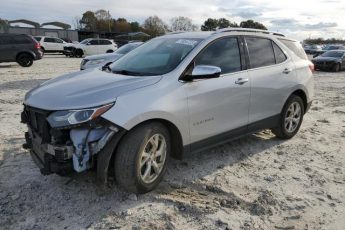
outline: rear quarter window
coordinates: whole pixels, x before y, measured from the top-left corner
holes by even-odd
[[[28,37],[24,36],[14,36],[14,42],[17,44],[30,44],[34,42]]]
[[[277,39],[280,41],[295,54],[300,58],[303,59],[308,60],[308,58],[302,46],[298,41],[294,41],[283,39]]]

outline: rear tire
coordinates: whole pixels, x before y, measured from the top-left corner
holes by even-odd
[[[75,52],[74,56],[78,58],[81,58],[84,54],[82,50],[80,49],[76,49]]]
[[[33,63],[33,57],[29,54],[20,54],[17,58],[17,62],[20,66],[25,67],[30,67]]]
[[[116,153],[114,165],[115,173],[115,177],[118,184],[126,190],[135,193],[145,193],[154,189],[162,179],[166,170],[168,159],[170,154],[171,144],[169,132],[165,126],[158,122],[151,122],[139,126],[130,131],[121,141],[117,150]]]
[[[305,110],[303,101],[300,97],[296,95],[292,95],[287,101],[285,104],[279,120],[279,125],[275,128],[272,129],[272,132],[278,137],[284,139],[289,139],[296,135],[302,123],[303,119],[304,112]]]

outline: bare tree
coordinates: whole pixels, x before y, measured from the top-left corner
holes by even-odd
[[[79,30],[83,28],[82,27],[81,18],[78,16],[76,16],[73,21],[73,25],[75,29]]]
[[[153,37],[159,36],[165,34],[168,28],[168,26],[164,23],[162,19],[161,19],[157,16],[150,16],[144,21],[143,26],[144,29],[146,33],[147,33]]]
[[[192,19],[191,19],[187,17],[179,16],[180,17],[175,17],[171,19],[171,25],[170,27],[171,31],[196,31],[198,27],[197,26],[193,24]]]

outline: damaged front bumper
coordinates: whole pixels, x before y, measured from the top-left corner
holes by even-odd
[[[105,147],[118,133],[122,133],[122,129],[119,127],[101,118],[78,125],[60,128],[52,128],[47,121],[47,117],[52,112],[25,106],[22,116],[22,123],[27,124],[29,130],[25,134],[26,143],[22,146],[29,150],[33,160],[39,168],[42,174],[46,175],[54,173],[61,175],[67,175],[76,172],[82,172],[94,167],[96,163],[97,156]],[[106,153],[110,155],[113,153]]]

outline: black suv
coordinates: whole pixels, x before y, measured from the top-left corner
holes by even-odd
[[[38,60],[42,58],[43,53],[39,44],[32,36],[23,34],[0,34],[0,62],[16,62],[23,67],[28,67],[32,65],[34,60]]]

